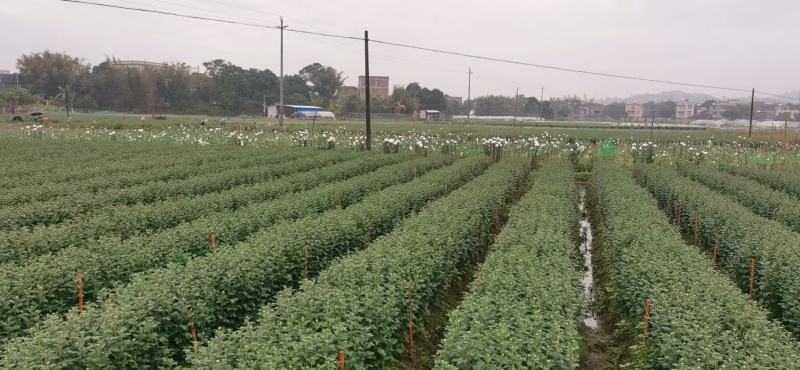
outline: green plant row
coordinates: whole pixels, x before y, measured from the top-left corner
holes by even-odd
[[[78,272],[85,274],[85,297],[88,302],[104,296],[102,290],[127,281],[133,274],[165,266],[171,262],[182,264],[196,256],[205,254],[211,249],[210,236],[213,232],[219,244],[234,244],[265,228],[282,221],[297,219],[336,207],[338,197],[343,207],[352,204],[368,194],[400,182],[410,181],[417,175],[452,162],[452,157],[439,155],[422,158],[385,167],[369,173],[364,169],[351,169],[353,178],[332,183],[308,190],[282,196],[271,201],[254,204],[229,212],[218,212],[158,233],[143,235],[121,241],[117,238],[101,238],[99,243],[93,243],[83,246],[71,246],[51,255],[44,255],[19,266],[10,264],[0,265],[0,279],[8,283],[0,286],[0,337],[18,337],[29,327],[42,319],[45,314],[63,312],[78,305],[75,279]]]
[[[343,210],[335,209],[294,222],[281,224],[266,230],[235,246],[225,246],[205,256],[196,258],[183,265],[174,265],[137,276],[128,284],[116,290],[114,299],[104,301],[96,308],[91,306],[81,318],[75,310],[64,320],[51,318],[30,337],[19,338],[6,347],[6,356],[0,364],[4,368],[37,366],[52,359],[61,368],[148,368],[171,367],[183,357],[183,349],[193,344],[189,325],[193,325],[200,340],[207,339],[218,327],[235,328],[262,306],[270,302],[284,286],[296,286],[304,276],[305,246],[309,246],[309,276],[313,276],[335,258],[367,246],[371,238],[389,232],[399,220],[451,189],[455,189],[480,173],[490,164],[487,158],[473,157],[424,175],[416,180],[382,190]],[[82,341],[69,340],[77,335],[86,339]]]
[[[780,223],[758,216],[745,207],[726,197],[707,188],[701,184],[681,176],[673,169],[653,166],[641,166],[638,172],[640,181],[655,195],[664,210],[679,218],[682,229],[689,238],[696,237],[704,249],[713,253],[714,245],[719,232],[718,262],[721,268],[744,292],[748,292],[751,266],[751,259],[755,258],[757,266],[755,277],[755,298],[769,310],[774,318],[782,322],[792,332],[800,335],[800,255],[798,251],[800,236]]]
[[[578,197],[574,173],[568,160],[556,158],[547,161],[537,173],[533,187],[512,209],[507,223],[498,237],[460,306],[450,313],[441,349],[436,356],[436,369],[525,369],[530,368],[573,369],[577,366],[580,353],[581,335],[579,331],[583,296],[580,287],[581,274],[575,260],[576,246],[574,242],[578,223],[576,201]]]
[[[604,218],[604,233],[610,268],[610,294],[615,311],[622,322],[635,327],[638,333],[643,333],[646,299],[651,301],[649,333],[641,338],[644,348],[634,352],[638,367],[662,369],[714,369],[797,368],[800,364],[800,348],[788,332],[769,319],[765,310],[747,302],[747,297],[726,277],[712,270],[710,259],[696,249],[683,243],[681,236],[662,213],[652,195],[636,184],[631,172],[604,161],[597,161],[593,169],[593,188]]]
[[[0,144],[4,149],[4,160],[0,168],[4,176],[0,180],[0,188],[13,188],[52,182],[68,182],[112,174],[156,167],[162,158],[213,158],[217,156],[240,155],[242,151],[224,151],[219,148],[181,145],[167,145],[147,143],[102,143],[92,142],[24,140],[9,140],[5,137]]]
[[[106,173],[101,176],[91,177],[91,172],[83,168],[74,169],[75,172],[89,172],[86,178],[79,181],[63,182],[42,182],[36,185],[15,188],[0,194],[0,207],[4,207],[37,201],[54,200],[53,198],[83,194],[92,194],[111,188],[124,188],[158,181],[179,180],[191,177],[233,168],[244,168],[259,165],[270,165],[293,159],[297,159],[311,155],[313,151],[298,151],[287,151],[288,157],[274,151],[267,151],[263,153],[252,153],[246,156],[233,154],[212,158],[204,156],[179,158],[165,157],[151,160],[153,168],[137,169],[132,165],[129,171],[110,173]],[[94,163],[83,163],[88,167]],[[104,166],[100,168],[109,168]]]
[[[308,157],[292,160],[296,156],[293,150],[267,157],[272,164],[268,166],[255,166],[243,168],[231,168],[223,164],[217,168],[209,168],[208,172],[187,178],[146,183],[133,187],[105,189],[95,193],[80,193],[50,200],[21,204],[0,209],[0,229],[11,229],[25,226],[54,224],[103,207],[119,204],[149,203],[178,196],[193,196],[210,192],[225,190],[238,185],[263,181],[304,170],[319,167],[321,162],[339,161],[354,158],[357,154],[349,152],[322,153]]]
[[[744,177],[729,174],[704,166],[699,166],[688,163],[679,163],[677,167],[680,173],[740,203],[760,216],[779,221],[794,231],[800,231],[800,199]]]
[[[800,197],[800,173],[796,171],[790,171],[772,170],[747,166],[736,166],[725,164],[721,164],[720,169],[732,174],[746,177],[773,188],[773,189],[785,192],[796,197]]]
[[[112,206],[56,224],[25,229],[0,232],[0,263],[11,262],[20,262],[33,257],[47,253],[53,253],[70,245],[80,245],[85,246],[104,236],[113,235],[125,239],[146,231],[150,233],[156,232],[218,212],[235,210],[253,203],[263,202],[280,195],[308,189],[330,182],[344,179],[361,170],[374,170],[383,166],[411,159],[413,154],[395,155],[374,155],[356,160],[350,160],[325,167],[326,161],[316,161],[317,168],[268,181],[242,185],[224,191],[210,193],[193,197],[184,197],[152,203]]]
[[[231,368],[328,369],[337,367],[339,350],[345,352],[348,369],[380,368],[397,357],[406,344],[404,339],[409,315],[423,315],[436,298],[444,292],[446,284],[455,279],[477,250],[486,243],[500,208],[510,199],[518,183],[526,177],[529,161],[510,157],[490,167],[484,174],[406,220],[391,233],[379,238],[368,248],[336,261],[320,274],[315,282],[305,280],[298,291],[285,290],[279,294],[275,305],[262,310],[258,324],[249,324],[234,332],[226,334],[220,333],[194,357],[194,367],[224,369]]]

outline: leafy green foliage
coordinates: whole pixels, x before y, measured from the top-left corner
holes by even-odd
[[[682,228],[689,235],[697,234],[705,249],[711,251],[718,231],[719,235],[719,266],[746,293],[749,289],[749,279],[752,257],[757,261],[755,298],[769,310],[772,317],[780,321],[793,333],[800,334],[800,256],[797,252],[797,247],[800,243],[800,236],[780,223],[758,216],[745,207],[720,194],[713,191],[698,183],[678,175],[674,169],[655,166],[642,166],[638,172],[640,180],[657,198],[661,206],[674,217],[678,217]]]
[[[778,171],[746,166],[720,165],[721,169],[732,174],[746,177],[766,185],[774,189],[788,193],[796,197],[800,197],[800,173],[793,171]]]
[[[772,189],[755,181],[743,177],[732,175],[715,170],[706,166],[702,167],[687,163],[678,163],[679,172],[690,178],[703,184],[713,190],[717,191],[738,202],[757,214],[780,222],[796,232],[800,230],[800,200],[783,192]]]
[[[347,161],[335,164],[332,163],[353,158],[353,154],[333,154],[315,156],[310,163],[323,168],[312,168],[308,171],[285,176],[274,180],[241,185],[226,191],[214,192],[194,197],[189,196],[147,204],[121,205],[102,209],[58,224],[0,233],[0,262],[19,261],[46,253],[52,253],[71,245],[85,245],[95,243],[100,237],[112,235],[125,239],[143,232],[156,232],[218,212],[235,210],[253,203],[263,202],[283,194],[304,190],[332,181],[342,180],[364,167],[363,161]],[[397,156],[389,158],[379,158],[373,162],[375,166],[387,164],[409,158],[411,156]],[[290,161],[276,167],[291,166],[299,161]],[[298,171],[309,170],[308,166],[299,166]]]
[[[85,293],[88,301],[104,296],[102,290],[111,287],[114,283],[127,281],[132,274],[164,266],[171,262],[183,263],[195,256],[207,253],[210,248],[209,236],[214,232],[220,244],[231,244],[241,241],[262,229],[282,221],[296,219],[334,208],[337,196],[341,199],[341,205],[346,206],[360,200],[367,194],[392,185],[399,181],[408,181],[414,178],[414,167],[417,175],[451,162],[452,157],[435,155],[374,170],[403,158],[411,158],[411,153],[394,158],[384,155],[365,156],[361,168],[350,168],[351,176],[367,174],[300,192],[285,195],[270,201],[254,204],[229,212],[220,212],[153,234],[147,234],[120,241],[119,238],[101,238],[98,243],[67,247],[57,253],[33,259],[23,266],[3,264],[0,275],[8,283],[0,287],[0,296],[5,298],[0,304],[0,333],[5,337],[16,337],[48,313],[62,312],[77,305],[75,275],[81,271],[86,277]]]
[[[567,160],[557,158],[545,162],[531,190],[512,208],[509,219],[480,269],[479,278],[471,284],[469,293],[458,308],[451,313],[443,342],[436,360],[436,369],[458,369],[575,368],[579,358],[581,336],[578,329],[582,305],[582,295],[578,287],[581,276],[573,259],[576,248],[573,241],[578,222],[575,203],[577,195],[573,170]]]
[[[250,166],[242,168],[225,168],[226,163],[211,166],[204,171],[185,178],[178,178],[146,183],[130,187],[105,189],[95,192],[81,192],[61,197],[17,205],[0,209],[0,228],[13,228],[32,225],[48,225],[114,204],[123,204],[150,203],[178,196],[190,196],[229,189],[238,185],[263,181],[300,171],[315,168],[327,162],[353,158],[356,154],[343,152],[335,157],[325,153],[289,162],[287,161],[297,156],[288,151],[284,154],[278,153],[261,163],[257,160]],[[261,166],[270,163],[275,165],[269,166]]]
[[[217,327],[238,327],[247,315],[253,314],[286,285],[296,285],[303,277],[305,244],[310,246],[310,275],[323,269],[335,258],[367,246],[371,237],[389,232],[400,219],[450,189],[454,189],[478,175],[489,165],[489,159],[479,157],[457,161],[454,165],[430,173],[408,183],[389,187],[345,209],[335,209],[294,222],[282,224],[266,230],[233,247],[224,246],[206,256],[193,259],[185,265],[173,265],[133,278],[129,284],[116,290],[114,299],[102,302],[98,308],[90,307],[81,319],[75,311],[63,322],[49,321],[30,338],[22,338],[8,346],[3,366],[28,367],[53,357],[59,363],[88,368],[151,368],[174,365],[175,358],[183,355],[182,349],[192,345],[188,327],[190,321],[195,326],[201,340],[211,335]],[[69,351],[62,348],[56,352],[52,343],[65,341],[77,331],[88,340],[72,342]]]
[[[800,348],[787,331],[768,319],[766,311],[748,303],[745,295],[728,279],[712,270],[710,260],[698,251],[682,243],[680,235],[669,223],[653,197],[635,183],[630,172],[605,161],[597,161],[593,169],[593,186],[604,216],[606,242],[611,263],[611,298],[619,315],[632,322],[642,322],[647,298],[652,301],[650,329],[643,352],[649,368],[794,368],[800,366]],[[682,178],[673,172],[672,177]]]
[[[423,314],[437,295],[443,291],[447,283],[456,277],[473,252],[487,241],[498,206],[509,199],[516,185],[527,174],[527,161],[511,158],[492,166],[486,173],[442,199],[431,204],[418,214],[406,220],[391,233],[377,240],[368,248],[335,262],[319,275],[316,282],[306,281],[296,293],[286,290],[280,294],[274,307],[265,308],[257,325],[250,324],[233,333],[219,336],[193,358],[196,366],[219,368],[330,368],[335,366],[338,352],[346,351],[348,369],[378,368],[393,358],[395,348],[401,346],[409,313],[408,304],[413,302],[413,315]]]

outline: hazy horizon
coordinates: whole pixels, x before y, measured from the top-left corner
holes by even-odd
[[[298,0],[289,4],[269,4],[246,0],[201,0],[193,2],[142,0],[135,1],[97,0],[101,2],[266,24],[277,24],[280,13],[290,27],[360,37],[367,28],[371,38],[534,63],[667,80],[767,91],[780,94],[800,90],[800,75],[794,71],[800,62],[800,50],[790,42],[800,36],[800,3],[778,0],[758,3],[715,0],[698,3],[688,1],[658,2],[607,0],[584,3],[554,0],[534,3],[495,1],[490,7],[475,1],[405,2],[401,8],[387,2],[362,2],[351,0],[328,2]],[[12,0],[14,7],[0,8],[2,34],[13,35],[4,42],[0,68],[15,70],[18,56],[47,49],[70,54],[94,65],[109,57],[160,62],[185,62],[194,66],[218,57],[248,68],[279,70],[279,31],[66,3],[55,0]],[[449,95],[467,97],[467,68],[473,68],[472,95],[513,94],[518,86],[521,94],[539,97],[543,85],[545,97],[575,95],[598,99],[677,90],[721,97],[742,97],[745,93],[598,77],[442,55],[370,43],[370,70],[373,75],[389,75],[391,84],[405,84],[416,81],[425,86],[440,88]],[[315,61],[344,71],[347,85],[356,85],[358,76],[363,74],[363,42],[285,33],[285,72],[292,73]]]

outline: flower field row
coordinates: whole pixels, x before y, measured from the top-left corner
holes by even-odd
[[[46,253],[53,253],[70,245],[85,245],[95,243],[95,239],[105,236],[113,235],[125,239],[143,232],[156,232],[218,212],[235,210],[253,203],[263,202],[281,195],[309,189],[328,182],[342,180],[355,174],[413,158],[413,152],[396,155],[374,155],[356,160],[350,160],[324,167],[327,162],[324,154],[314,167],[307,171],[288,175],[269,181],[237,186],[225,191],[209,193],[195,197],[183,197],[146,204],[122,205],[104,208],[90,214],[80,216],[57,224],[26,229],[0,232],[0,263],[22,261]],[[330,156],[331,162],[338,159],[338,154]],[[288,167],[296,162],[288,162]]]
[[[211,336],[218,327],[235,328],[242,324],[245,318],[267,303],[286,285],[297,285],[304,275],[305,262],[304,257],[308,252],[308,275],[314,276],[334,259],[351,251],[365,248],[372,238],[387,233],[403,218],[444,193],[457,188],[482,172],[489,164],[487,158],[473,157],[424,175],[408,183],[389,187],[343,210],[336,209],[295,222],[282,224],[266,230],[235,246],[223,246],[206,256],[193,259],[185,265],[174,265],[135,277],[129,284],[116,290],[114,299],[102,302],[98,307],[89,307],[81,318],[76,311],[68,315],[66,322],[53,317],[30,338],[20,338],[7,347],[3,367],[28,367],[50,358],[59,363],[86,368],[150,368],[175,366],[175,362],[192,343],[188,325],[192,324],[201,340]],[[84,341],[70,341],[75,336],[84,337]]]
[[[127,281],[132,274],[164,266],[171,262],[183,263],[195,256],[207,253],[211,248],[209,238],[213,232],[219,244],[231,244],[241,241],[258,231],[281,221],[297,219],[333,208],[338,200],[343,207],[360,200],[367,194],[403,181],[409,181],[419,174],[442,166],[453,159],[431,156],[390,166],[365,174],[363,169],[353,170],[352,175],[359,176],[300,192],[282,196],[270,201],[254,204],[229,212],[218,212],[158,233],[142,235],[121,241],[117,238],[102,238],[99,243],[68,247],[55,254],[42,256],[29,261],[24,265],[1,265],[0,278],[9,283],[0,286],[0,335],[7,337],[17,336],[48,313],[61,312],[78,305],[75,277],[78,272],[85,274],[85,293],[87,302],[103,296],[103,290],[117,283]]]
[[[258,324],[249,324],[236,332],[220,335],[193,357],[194,366],[205,368],[313,368],[328,369],[336,366],[340,351],[344,351],[348,369],[378,368],[396,359],[405,344],[405,335],[409,317],[423,315],[447,284],[459,275],[460,270],[476,251],[487,242],[499,208],[510,199],[518,183],[524,179],[528,168],[528,160],[509,158],[494,165],[481,176],[406,220],[392,232],[378,239],[368,248],[336,261],[320,274],[315,282],[305,281],[297,292],[285,291],[279,294],[276,304],[262,310]]]
[[[681,237],[660,210],[654,197],[635,183],[631,173],[608,162],[595,162],[593,170],[593,187],[604,217],[606,245],[611,263],[610,292],[613,303],[620,316],[630,322],[644,322],[647,299],[652,303],[648,331],[644,338],[644,346],[637,353],[641,368],[706,368],[710,369],[729,368],[797,368],[800,364],[800,348],[789,332],[767,318],[767,312],[756,305],[749,304],[746,297],[729,279],[712,270],[710,259],[681,241]]]
[[[185,146],[167,146],[159,144],[146,144],[87,142],[77,145],[73,142],[17,140],[6,138],[0,138],[0,144],[4,149],[4,160],[0,165],[0,169],[4,175],[0,182],[0,188],[7,189],[49,182],[62,182],[80,180],[109,174],[153,168],[163,164],[163,160],[171,158],[177,159],[190,158],[208,159],[218,157],[229,157],[233,154],[241,154],[226,148],[209,148]],[[253,149],[239,152],[256,153]]]
[[[581,275],[574,260],[576,248],[574,238],[578,223],[576,202],[578,197],[574,172],[567,160],[556,158],[547,161],[537,173],[533,187],[512,209],[508,220],[479,271],[479,279],[474,281],[460,306],[450,313],[442,348],[436,356],[436,369],[502,369],[547,368],[573,369],[577,366],[581,343],[579,321],[583,300],[579,287]]]
[[[800,231],[800,200],[786,193],[776,190],[744,177],[733,175],[705,166],[701,166],[685,163],[679,163],[677,167],[680,173],[740,203],[760,216],[772,219],[780,222],[796,232]]]
[[[730,199],[678,174],[674,169],[656,166],[641,166],[638,172],[641,182],[656,196],[662,208],[672,216],[678,218],[682,229],[690,238],[695,235],[704,248],[713,254],[717,243],[719,267],[744,291],[748,293],[752,259],[756,260],[755,283],[755,298],[769,310],[772,317],[780,321],[793,333],[800,334],[800,255],[797,250],[800,245],[800,235],[777,222],[758,216],[745,207]]]
[[[771,170],[754,167],[742,166],[722,165],[721,169],[735,175],[743,176],[771,187],[774,189],[785,192],[796,197],[800,197],[800,172],[794,171],[785,171]]]
[[[323,153],[291,161],[296,155],[291,151],[287,151],[268,157],[271,165],[263,167],[258,165],[242,168],[230,168],[229,164],[223,163],[211,166],[202,174],[183,179],[178,179],[148,183],[132,187],[107,189],[96,192],[78,193],[49,200],[27,203],[0,209],[0,229],[12,229],[24,226],[53,224],[99,208],[117,204],[149,203],[178,196],[191,196],[216,191],[225,190],[238,185],[268,180],[277,177],[317,167],[329,162],[354,158],[357,154],[351,152]]]
[[[272,151],[266,151],[262,153],[254,153],[247,155],[236,153],[214,157],[201,156],[195,157],[170,157],[149,159],[149,165],[144,167],[137,163],[132,163],[128,166],[120,165],[126,171],[108,171],[116,161],[108,160],[110,164],[98,166],[97,176],[93,176],[93,172],[80,169],[72,169],[72,171],[85,173],[86,177],[76,181],[64,182],[52,181],[48,178],[43,179],[38,183],[6,190],[0,196],[0,207],[38,201],[84,193],[94,194],[103,190],[113,188],[122,188],[160,181],[177,180],[185,179],[190,177],[235,168],[244,168],[255,165],[268,165],[310,156],[315,152],[309,151],[287,151],[283,153]],[[89,166],[99,164],[90,162],[85,164]],[[46,174],[51,172],[41,169]]]

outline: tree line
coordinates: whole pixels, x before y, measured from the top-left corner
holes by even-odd
[[[6,106],[10,104],[23,105],[35,102],[45,102],[73,110],[149,113],[200,114],[216,115],[231,114],[260,114],[264,106],[276,104],[279,98],[278,76],[269,69],[244,68],[222,59],[216,59],[202,63],[202,68],[195,68],[183,62],[167,63],[154,67],[129,68],[110,57],[95,66],[69,54],[46,51],[22,55],[17,61],[22,89],[11,89],[0,93],[0,104]],[[365,101],[357,96],[337,96],[344,83],[343,73],[335,68],[312,62],[295,73],[284,76],[284,104],[316,105],[340,113],[361,113],[365,111]],[[425,87],[416,82],[405,85],[395,85],[387,98],[373,97],[371,101],[372,112],[409,114],[421,109],[434,109],[449,115],[467,114],[468,104],[448,98],[440,89]],[[576,97],[555,98],[541,103],[536,97],[490,95],[475,98],[471,103],[472,114],[487,116],[541,116],[548,119],[557,119],[569,116],[571,109],[582,102]]]

